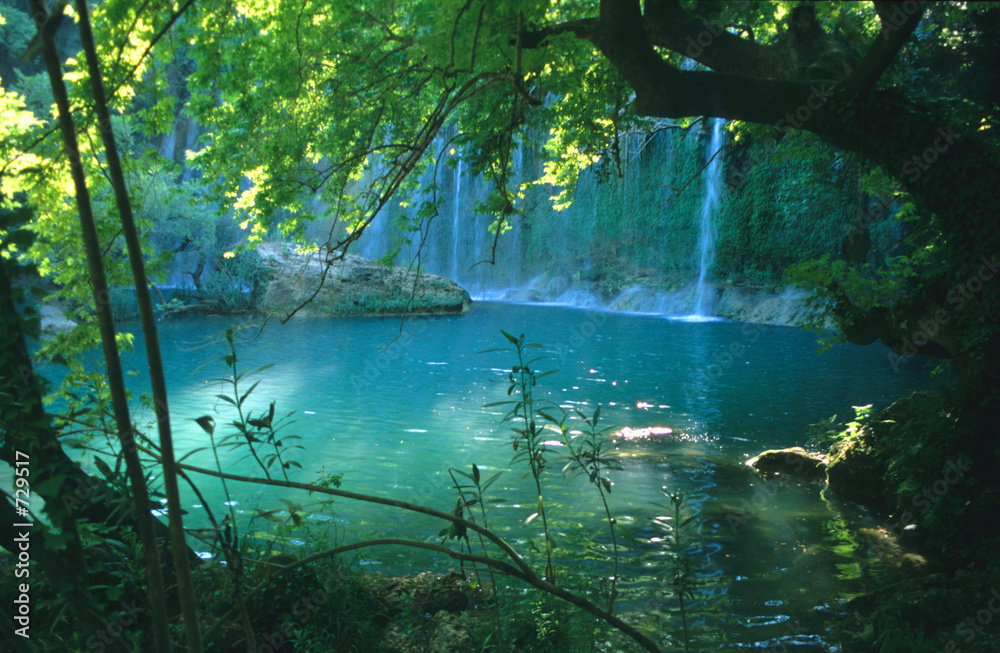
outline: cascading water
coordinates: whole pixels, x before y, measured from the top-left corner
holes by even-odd
[[[494,289],[515,287],[519,276],[517,253],[519,220],[513,220],[509,226],[513,229],[500,239],[496,251],[496,265],[476,265],[482,261],[494,259],[493,244],[495,235],[488,230],[494,217],[475,212],[473,207],[485,201],[492,186],[479,175],[470,174],[470,169],[447,144],[454,137],[451,131],[443,131],[431,146],[431,153],[454,158],[451,189],[447,187],[442,171],[448,169],[432,160],[421,174],[417,190],[403,191],[381,211],[366,229],[353,252],[371,259],[380,259],[395,247],[400,247],[395,261],[399,266],[411,266],[419,253],[422,271],[451,278],[476,296],[484,296]],[[425,202],[438,202],[436,217],[431,223],[423,222],[420,229],[405,233],[400,230],[400,217],[406,218],[413,224],[413,215]],[[523,153],[520,143],[513,153],[513,167],[510,185],[515,188],[520,184]],[[382,170],[376,165],[369,174],[378,175]],[[446,222],[450,215],[451,225]]]
[[[459,157],[455,170],[455,181],[453,203],[453,216],[452,237],[453,241],[451,278],[457,281],[459,268],[459,242],[460,224],[461,192],[462,161]]]
[[[713,218],[719,203],[721,176],[721,155],[719,151],[724,142],[723,120],[716,118],[713,122],[712,135],[707,151],[707,156],[712,158],[706,169],[705,178],[706,193],[702,208],[699,243],[699,274],[696,287],[695,315],[706,316],[711,302],[706,300],[707,274],[712,262],[714,241],[713,232]]]

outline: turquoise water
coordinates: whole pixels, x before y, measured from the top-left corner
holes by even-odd
[[[667,648],[679,631],[676,600],[666,583],[669,558],[664,490],[685,492],[694,521],[685,528],[685,550],[703,584],[689,608],[701,648],[724,651],[783,643],[820,651],[827,621],[873,571],[853,559],[854,541],[842,522],[854,517],[848,507],[822,499],[819,485],[787,481],[763,482],[743,464],[762,449],[802,444],[805,426],[833,414],[852,416],[851,405],[874,403],[876,410],[915,389],[937,387],[921,359],[914,359],[894,372],[883,348],[845,346],[817,356],[814,336],[795,328],[748,325],[726,321],[688,322],[655,316],[584,311],[572,308],[485,302],[464,315],[406,320],[395,318],[318,319],[268,324],[257,337],[238,346],[240,370],[273,365],[262,374],[244,381],[241,392],[260,379],[248,403],[258,413],[275,400],[277,414],[293,414],[281,435],[299,435],[304,448],[288,454],[303,466],[290,472],[293,480],[314,481],[320,471],[343,473],[343,488],[451,510],[456,499],[448,469],[478,465],[486,476],[508,467],[512,454],[509,426],[498,423],[503,409],[483,406],[505,399],[512,353],[476,353],[507,344],[499,330],[526,335],[552,357],[537,366],[561,371],[540,381],[535,394],[589,413],[600,403],[603,427],[666,426],[675,433],[663,441],[616,441],[612,447],[624,469],[610,472],[612,513],[637,539],[623,548],[620,608],[659,631]],[[163,320],[160,332],[179,456],[209,443],[193,419],[212,415],[222,436],[235,411],[215,395],[226,390],[216,379],[225,374],[223,332],[231,322],[218,317]],[[241,515],[284,508],[283,500],[300,503],[309,517],[285,542],[291,549],[326,536],[339,543],[379,536],[406,536],[439,543],[442,524],[428,518],[338,499],[328,508],[301,492],[230,484],[230,492]],[[543,489],[562,555],[601,578],[611,569],[600,557],[582,553],[586,539],[610,546],[596,492],[580,478],[564,479],[554,457]],[[521,469],[506,471],[492,489],[491,524],[520,550],[540,535],[540,522],[522,523],[536,509],[532,490]],[[373,570],[448,569],[452,563],[421,552],[389,548],[363,550],[357,562]],[[244,449],[223,453],[226,471],[260,474]],[[225,513],[225,498],[216,480],[200,479],[199,486],[217,517]],[[204,525],[200,500],[188,491],[184,496],[188,525]],[[214,468],[210,452],[195,453],[185,462]],[[141,337],[127,364],[144,370]],[[273,523],[258,518],[249,531],[273,532]],[[132,378],[135,390],[147,389],[142,372]],[[256,333],[248,329],[238,333],[246,340]]]

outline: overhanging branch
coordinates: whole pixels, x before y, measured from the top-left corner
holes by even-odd
[[[838,90],[844,97],[853,97],[865,94],[870,90],[890,65],[922,19],[925,9],[923,3],[916,3],[917,11],[907,14],[903,7],[909,7],[910,3],[873,2],[882,24],[882,30],[857,66],[840,84]]]

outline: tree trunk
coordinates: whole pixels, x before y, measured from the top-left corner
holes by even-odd
[[[103,86],[103,80],[90,23],[87,0],[76,0],[80,36],[90,76],[90,85],[105,151],[108,172],[114,193],[134,281],[146,351],[162,459],[164,491],[166,495],[171,536],[170,540],[186,639],[189,653],[202,653],[202,644],[196,599],[186,553],[186,544],[169,412],[167,390],[154,313],[144,266],[144,258],[118,153],[111,119]],[[157,648],[165,653],[170,645],[166,622],[165,600],[160,569],[152,564],[155,557],[155,539],[150,538],[147,544],[154,547],[152,552],[147,551],[147,566],[146,573],[153,613],[154,630]],[[130,455],[139,463],[135,449],[122,443],[127,462]],[[144,478],[134,478],[133,469],[137,464],[128,464],[133,487],[144,482]],[[143,485],[137,500],[139,506],[147,500]],[[144,530],[146,520],[140,518],[140,530]]]

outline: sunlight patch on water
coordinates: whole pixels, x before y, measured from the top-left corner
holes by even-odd
[[[538,523],[522,524],[537,507],[532,479],[512,459],[509,424],[499,423],[508,406],[482,407],[488,403],[517,399],[507,395],[511,352],[473,356],[498,344],[499,328],[524,330],[534,342],[567,343],[548,364],[562,372],[539,383],[538,395],[569,411],[602,408],[600,428],[623,429],[674,428],[664,439],[618,440],[604,451],[622,465],[607,472],[615,492],[609,496],[613,516],[635,537],[635,544],[620,541],[622,610],[676,621],[676,598],[664,585],[672,558],[657,517],[664,515],[662,486],[684,492],[691,500],[684,545],[699,578],[712,578],[712,585],[699,586],[696,611],[711,626],[736,635],[730,646],[753,649],[768,641],[809,652],[821,639],[789,638],[789,624],[805,624],[807,633],[823,632],[815,620],[816,605],[832,605],[858,588],[859,566],[851,559],[858,544],[843,527],[842,507],[822,502],[815,486],[763,482],[743,466],[744,453],[790,445],[801,437],[801,428],[816,419],[877,398],[883,405],[914,384],[915,376],[883,370],[885,357],[872,350],[842,348],[825,357],[814,356],[815,339],[794,329],[761,329],[752,344],[738,322],[706,317],[667,319],[602,312],[599,333],[582,336],[580,310],[480,305],[462,317],[428,321],[427,332],[388,368],[364,375],[370,355],[353,345],[396,335],[399,320],[323,321],[287,325],[263,333],[268,344],[241,357],[247,369],[278,360],[251,397],[255,416],[277,398],[278,410],[320,415],[293,423],[282,434],[301,435],[309,453],[296,452],[304,467],[295,480],[313,480],[317,473],[345,472],[345,488],[438,507],[455,505],[455,494],[447,469],[506,471],[490,489],[490,499],[501,499],[490,519],[508,542],[539,542]],[[547,459],[553,472],[543,479],[547,512],[557,530],[570,534],[581,523],[588,539],[583,543],[560,541],[559,553],[570,559],[584,551],[610,551],[611,543],[597,497],[585,476],[564,480],[559,472],[561,448]],[[227,425],[231,411],[214,400],[221,364],[193,373],[189,352],[168,359],[172,417],[178,426],[178,455],[208,443],[193,418],[208,414]],[[432,541],[442,525],[432,520],[339,499],[331,517],[308,516],[317,531],[336,525],[356,537],[411,535]],[[452,564],[423,554],[371,550],[358,563],[396,571],[415,568],[442,571]],[[278,498],[308,501],[291,489],[234,490],[241,505],[275,509]],[[210,329],[215,322],[194,320],[164,326],[165,353],[175,352],[170,336],[188,338],[194,329]],[[227,455],[226,467],[237,473],[261,474],[244,448]],[[735,341],[746,349],[726,366],[721,360]],[[603,577],[611,571],[591,556],[584,564]],[[326,329],[322,351],[302,345]],[[187,459],[213,468],[209,451]],[[205,499],[214,507],[225,499],[217,489]],[[707,606],[724,595],[727,603],[722,609]],[[198,512],[185,519],[200,526]]]
[[[665,319],[671,321],[693,323],[716,322],[724,322],[729,320],[725,318],[714,316],[708,316],[692,314],[693,315],[677,316],[667,315],[661,316]]]

